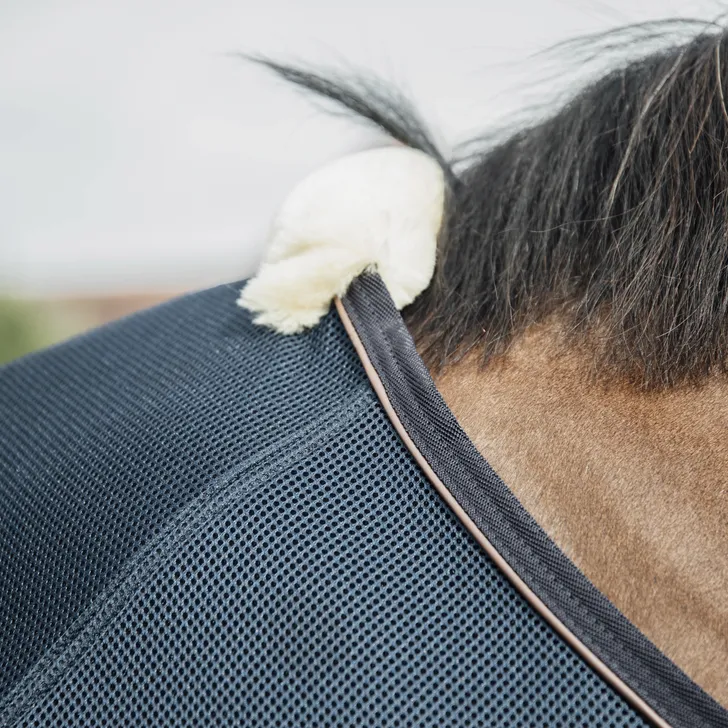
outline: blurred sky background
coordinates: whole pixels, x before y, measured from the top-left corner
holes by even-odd
[[[225,0],[3,0],[0,4],[0,294],[30,299],[147,295],[159,296],[243,277],[254,271],[274,210],[299,178],[331,158],[373,142],[372,133],[339,118],[328,118],[293,90],[232,55],[237,51],[267,54],[278,59],[370,69],[399,85],[415,99],[447,148],[472,134],[506,122],[517,110],[552,97],[576,67],[567,51],[538,56],[538,52],[562,40],[624,24],[673,16],[712,19],[726,9],[724,3],[671,0],[485,0],[373,1],[368,3]]]

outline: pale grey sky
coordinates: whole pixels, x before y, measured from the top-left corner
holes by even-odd
[[[290,90],[229,55],[233,51],[259,52],[285,59],[329,64],[342,63],[372,69],[404,87],[418,102],[447,145],[495,124],[551,88],[533,81],[553,75],[543,71],[544,58],[527,60],[533,53],[566,38],[630,22],[672,16],[715,17],[723,7],[720,3],[671,0],[433,0],[417,3],[398,0],[351,3],[230,0],[6,0],[0,4],[0,289],[27,295],[197,287],[249,275],[260,255],[269,222],[285,194],[306,172],[372,138],[363,130],[339,119],[327,118]]]

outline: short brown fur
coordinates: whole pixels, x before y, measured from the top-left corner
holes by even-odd
[[[689,385],[658,392],[641,392],[625,384],[599,382],[593,377],[593,354],[566,346],[558,323],[553,319],[529,329],[507,352],[484,369],[477,353],[450,367],[437,378],[437,386],[473,442],[545,530],[606,596],[682,669],[723,705],[728,706],[728,547],[726,536],[728,513],[728,378],[715,376],[699,387]]]

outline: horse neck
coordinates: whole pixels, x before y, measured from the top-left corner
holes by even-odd
[[[435,377],[438,388],[470,438],[539,524],[588,577],[654,643],[718,701],[728,706],[728,567],[728,440],[728,379],[715,377],[702,386],[644,393],[624,385],[594,382],[592,358],[586,353],[565,349],[553,325],[544,323],[518,339],[505,356],[483,368],[473,355]]]

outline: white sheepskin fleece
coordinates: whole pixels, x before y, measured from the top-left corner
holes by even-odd
[[[272,228],[268,250],[258,273],[242,290],[238,303],[255,314],[254,321],[288,335],[315,326],[327,312],[334,297],[343,295],[354,278],[366,270],[376,270],[383,280],[396,306],[401,308],[412,302],[427,286],[434,272],[437,237],[443,215],[445,188],[442,171],[437,163],[424,153],[405,147],[387,147],[358,153],[342,158],[314,173],[297,186],[282,207]]]

